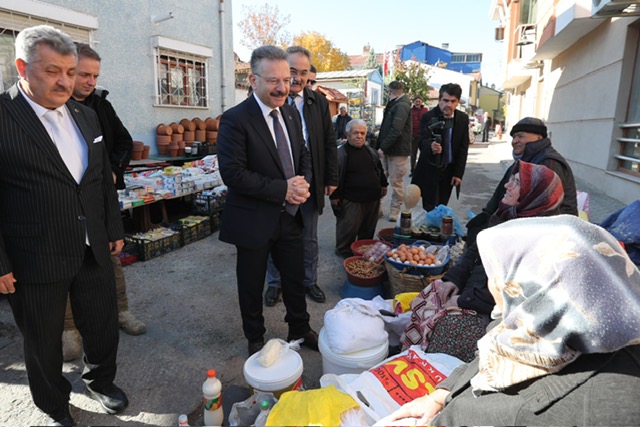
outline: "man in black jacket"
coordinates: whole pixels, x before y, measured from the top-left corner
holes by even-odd
[[[129,133],[119,118],[110,102],[106,98],[108,91],[96,88],[97,80],[100,73],[101,58],[96,51],[86,44],[77,43],[78,63],[76,70],[76,78],[72,97],[77,101],[93,109],[97,113],[103,135],[103,140],[110,160],[113,179],[117,189],[125,189],[123,173],[130,162],[132,147],[132,139]],[[146,330],[145,324],[133,316],[129,310],[123,269],[118,256],[112,256],[112,262],[116,279],[116,291],[118,298],[119,323],[121,328],[129,334],[134,335],[143,334]],[[63,334],[63,352],[65,361],[72,360],[81,355],[80,337],[75,327],[69,303],[68,303],[65,318],[65,330]]]
[[[296,108],[300,114],[306,146],[311,155],[312,169],[312,179],[310,185],[311,197],[301,207],[304,224],[305,292],[313,300],[321,303],[326,300],[325,294],[317,284],[318,244],[317,230],[318,218],[324,207],[325,195],[330,196],[338,185],[338,171],[336,139],[333,130],[327,99],[306,87],[311,65],[311,53],[306,48],[299,46],[291,46],[287,50],[291,76],[291,83],[288,103]],[[270,307],[277,303],[280,292],[280,275],[271,259],[268,266],[267,287],[265,294],[265,304]]]
[[[378,147],[384,154],[383,163],[392,189],[389,220],[396,223],[404,198],[404,176],[408,173],[410,166],[409,157],[411,153],[412,124],[411,105],[404,91],[403,85],[397,81],[393,81],[388,85],[389,100],[385,108],[378,139]]]
[[[423,207],[426,211],[430,211],[440,204],[447,205],[454,185],[460,187],[466,166],[469,143],[469,119],[468,115],[457,109],[462,93],[462,88],[458,84],[451,83],[443,85],[440,89],[438,105],[421,117],[420,156],[413,175],[412,183],[420,187],[422,195]]]
[[[552,146],[551,141],[547,136],[547,128],[542,120],[532,117],[525,117],[512,127],[510,134],[513,138],[512,142],[514,159],[545,166],[552,170],[560,177],[565,194],[560,210],[560,214],[578,215],[576,186],[571,168],[565,158]],[[514,162],[507,170],[496,188],[492,197],[482,212],[467,223],[467,245],[473,244],[478,233],[486,227],[490,216],[498,209],[500,200],[504,197],[506,191],[504,186],[512,174],[512,170],[516,162]]]

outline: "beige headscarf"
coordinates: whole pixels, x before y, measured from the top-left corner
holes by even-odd
[[[479,373],[470,381],[474,392],[503,390],[517,383],[559,371],[583,353],[609,353],[629,345],[640,343],[640,273],[615,238],[602,228],[570,215],[562,215],[553,217],[516,219],[488,229],[479,234],[477,240],[480,253],[489,281],[489,287],[496,301],[496,311],[502,312],[502,322],[484,336],[479,342]]]

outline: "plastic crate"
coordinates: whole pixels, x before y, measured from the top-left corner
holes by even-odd
[[[206,194],[198,193],[194,195],[192,203],[192,211],[199,214],[210,215],[221,210],[224,206],[225,201],[225,197],[221,195],[215,194]]]
[[[211,220],[209,216],[190,216],[185,218],[180,219],[178,225],[182,226],[181,230],[186,233],[185,244],[204,238],[212,234]]]
[[[138,260],[146,261],[172,251],[181,247],[181,235],[178,231],[173,234],[168,234],[171,230],[165,228],[160,232],[154,230],[146,235],[137,235],[124,237],[128,243],[135,243],[138,248]],[[167,234],[163,236],[154,236],[153,232],[157,232],[161,234]]]

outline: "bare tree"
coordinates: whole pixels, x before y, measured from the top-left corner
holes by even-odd
[[[290,35],[285,29],[290,21],[290,15],[282,16],[280,14],[278,6],[271,6],[266,3],[262,7],[252,6],[242,6],[244,19],[238,23],[242,35],[241,44],[251,50],[264,45],[273,45],[282,47],[288,45],[290,40]]]

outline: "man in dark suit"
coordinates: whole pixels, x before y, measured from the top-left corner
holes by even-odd
[[[75,320],[84,342],[85,368],[82,375],[88,395],[99,402],[110,414],[125,410],[128,403],[126,395],[114,384],[118,338],[118,322],[114,280],[109,253],[117,254],[123,246],[123,230],[107,152],[104,146],[97,117],[93,111],[70,99],[73,90],[77,58],[75,45],[69,36],[49,26],[25,28],[16,38],[16,64],[21,80],[0,96],[0,194],[0,292],[7,293],[16,323],[24,336],[24,355],[32,397],[36,406],[49,415],[53,425],[74,425],[68,406],[71,385],[62,375],[62,334],[66,301],[69,294]]]
[[[219,236],[222,241],[236,245],[237,251],[237,283],[244,334],[248,341],[248,350],[250,355],[260,350],[264,342],[265,327],[262,312],[262,294],[266,272],[267,260],[270,254],[281,275],[283,299],[287,312],[285,319],[289,327],[288,340],[304,338],[303,345],[317,350],[317,335],[310,327],[303,285],[304,275],[303,221],[299,206],[310,197],[311,162],[306,148],[299,116],[295,109],[287,104],[291,76],[286,52],[274,46],[264,46],[252,51],[250,82],[254,92],[245,101],[225,112],[221,118],[218,139],[218,156],[220,172],[228,190]]]
[[[290,46],[287,50],[291,76],[290,96],[288,102],[299,111],[303,127],[303,133],[307,148],[310,152],[313,171],[310,190],[311,196],[301,207],[304,225],[305,291],[313,301],[323,303],[326,299],[325,294],[317,284],[318,246],[317,226],[319,217],[324,207],[325,195],[330,196],[336,188],[338,181],[337,147],[327,100],[323,95],[314,92],[306,87],[311,65],[311,54],[308,49],[300,46]],[[265,304],[270,307],[276,304],[280,291],[280,275],[270,259],[268,267],[267,288],[265,295]]]
[[[117,189],[125,189],[124,173],[130,161],[133,144],[131,135],[123,124],[107,97],[109,93],[106,89],[96,87],[101,67],[101,58],[97,52],[88,45],[83,43],[77,43],[78,63],[76,69],[75,83],[72,98],[84,105],[93,109],[97,113],[100,123],[104,144],[110,159],[113,179]],[[146,332],[146,325],[135,317],[129,310],[128,300],[124,273],[119,256],[111,256],[116,282],[116,290],[118,305],[118,314],[120,327],[127,333],[133,335],[138,335]],[[73,320],[70,304],[67,304],[63,337],[63,357],[65,361],[73,360],[81,356],[81,341]]]
[[[438,105],[423,115],[421,121],[420,156],[412,178],[412,183],[419,186],[422,194],[423,208],[428,212],[440,204],[447,205],[453,188],[461,185],[466,165],[469,143],[469,118],[467,114],[456,109],[459,104],[462,92],[461,88],[458,84],[451,83],[443,85],[440,89]]]

